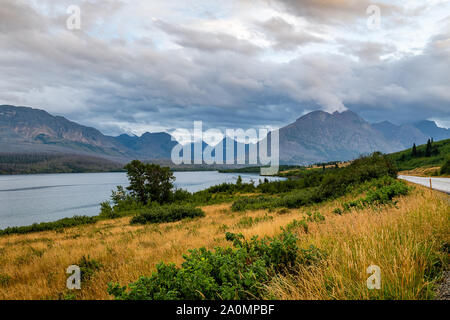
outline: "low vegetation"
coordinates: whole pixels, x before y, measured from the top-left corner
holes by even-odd
[[[112,192],[111,201],[102,203],[100,215],[93,217],[80,217],[66,218],[55,222],[36,224],[29,226],[8,228],[4,230],[0,230],[0,234],[24,233],[58,229],[81,224],[93,223],[105,219],[111,219],[128,216],[135,216],[131,223],[157,223],[175,221],[180,219],[198,217],[202,216],[201,209],[196,209],[197,206],[208,205],[233,201],[232,210],[237,211],[283,208],[297,208],[335,198],[343,195],[355,186],[365,181],[387,175],[392,177],[396,177],[396,170],[383,154],[375,153],[373,155],[355,160],[352,164],[346,167],[319,171],[303,171],[298,176],[282,181],[276,181],[270,182],[266,179],[257,186],[253,183],[243,183],[240,176],[235,184],[225,183],[194,193],[174,189],[173,183],[174,177],[169,168],[164,168],[154,164],[147,164],[134,160],[125,167],[130,183],[126,190],[120,186]],[[255,197],[247,196],[249,194],[261,194]]]
[[[52,222],[35,223],[35,224],[28,226],[13,227],[9,227],[0,231],[0,235],[18,234],[22,234],[34,232],[38,232],[52,230],[56,230],[71,227],[82,225],[95,223],[98,219],[97,217],[79,216],[75,216],[70,218],[65,218]]]
[[[446,161],[446,159],[450,153],[450,139],[434,142],[429,140],[427,144],[416,146],[415,145],[411,148],[406,150],[388,155],[389,158],[395,163],[399,170],[403,171],[408,170],[412,170],[417,168],[426,167],[424,168],[430,167],[443,166]],[[436,175],[440,174],[439,170],[436,170]]]
[[[109,172],[124,171],[122,164],[102,158],[90,156],[73,154],[43,153],[0,153],[0,174],[31,174],[54,173],[75,173],[98,172]]]
[[[198,256],[186,255],[197,263],[188,266],[208,266],[216,260],[201,261],[201,257],[208,258],[210,254],[219,259],[215,247],[225,252],[242,250],[223,237],[223,233],[243,234],[246,240],[238,238],[243,243],[251,243],[254,236],[260,241],[266,238],[266,245],[283,235],[281,228],[296,238],[297,254],[296,262],[276,273],[269,270],[261,288],[252,288],[260,299],[433,299],[435,289],[441,278],[442,272],[448,265],[449,222],[448,217],[448,200],[440,193],[417,186],[406,195],[394,198],[396,205],[373,205],[339,214],[333,212],[344,203],[363,197],[369,188],[378,188],[366,182],[346,195],[320,204],[313,204],[297,209],[281,209],[270,213],[271,219],[261,219],[256,223],[244,224],[240,223],[244,217],[252,217],[253,221],[268,214],[266,210],[232,213],[230,203],[201,206],[206,216],[199,221],[189,219],[175,222],[144,225],[130,225],[131,217],[101,220],[96,224],[82,225],[57,231],[48,231],[30,234],[12,235],[0,237],[0,299],[130,299],[139,294],[131,284],[138,284],[146,295],[159,295],[154,286],[157,280],[171,288],[178,288],[176,284],[167,283],[164,275],[159,273],[157,266],[164,262],[167,270],[174,270],[179,278],[185,261],[182,254],[192,248],[206,248],[204,255],[197,249]],[[89,279],[82,280],[82,289],[68,292],[65,286],[67,266],[83,262],[89,273]],[[367,267],[373,264],[381,266],[382,290],[368,290],[366,286]],[[226,291],[219,280],[215,280],[211,294]],[[241,294],[239,280],[230,276],[230,283],[235,283],[235,290],[230,295]],[[108,285],[122,289],[108,293]],[[215,274],[205,273],[207,279],[217,279]],[[196,294],[183,287],[187,294]],[[199,292],[195,299],[204,299]],[[231,252],[226,258],[235,258]],[[138,281],[142,277],[148,281]],[[176,265],[170,268],[170,262]],[[247,299],[256,298],[249,295]]]
[[[166,300],[183,299],[187,300],[208,299],[228,300],[233,299],[254,299],[263,298],[265,286],[273,275],[280,272],[288,272],[300,258],[297,243],[297,237],[291,233],[283,232],[282,234],[271,238],[266,237],[261,239],[254,237],[249,241],[245,240],[242,234],[226,233],[226,239],[233,242],[234,249],[218,247],[213,251],[203,248],[190,250],[188,255],[183,255],[184,261],[179,269],[173,264],[158,263],[156,272],[150,277],[142,277],[136,282],[131,284],[127,287],[122,287],[118,284],[110,284],[108,290],[116,299],[137,300]],[[305,258],[301,262],[311,262],[311,259]],[[309,253],[302,253],[305,257]]]
[[[448,155],[446,160],[442,166],[440,172],[441,175],[450,175],[450,155],[449,157]]]
[[[119,188],[112,193],[111,202],[103,202],[101,214],[96,217],[79,217],[81,223],[70,228],[21,227],[4,233],[0,240],[0,299],[145,299],[433,299],[436,286],[448,264],[449,223],[448,216],[448,201],[443,194],[417,186],[413,188],[396,178],[397,170],[388,157],[376,153],[356,160],[346,167],[305,170],[300,170],[288,180],[275,182],[263,181],[257,186],[239,180],[234,184],[223,184],[195,193],[173,189],[171,172],[157,166],[135,163],[128,170],[134,182],[128,189]],[[65,288],[66,268],[75,262],[82,267],[82,291],[70,292]],[[368,290],[366,268],[371,265],[381,266],[382,286],[380,290]],[[40,232],[24,235],[31,230]]]
[[[236,200],[232,206],[232,211],[240,211],[262,209],[267,209],[272,210],[279,207],[292,208],[297,208],[335,198],[342,196],[365,182],[382,177],[390,177],[392,182],[397,174],[397,170],[384,155],[375,152],[373,155],[355,160],[352,164],[343,168],[333,169],[322,171],[307,171],[293,179],[265,184],[255,188],[262,193],[269,193],[269,195],[262,195],[255,197],[249,197]],[[275,197],[273,195],[276,190],[279,190]]]
[[[377,206],[389,204],[392,204],[394,198],[408,193],[410,189],[404,182],[387,176],[369,181],[357,188],[357,193],[364,193],[365,196],[343,203],[343,210],[347,211],[353,208],[361,209],[365,207]]]
[[[152,223],[171,222],[177,221],[188,218],[204,217],[205,215],[203,211],[199,208],[192,207],[180,205],[175,205],[171,204],[173,205],[157,206],[146,209],[142,211],[138,214],[133,217],[130,222],[132,224],[143,224]]]

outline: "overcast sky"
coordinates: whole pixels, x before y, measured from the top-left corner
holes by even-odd
[[[0,104],[24,105],[42,109],[85,125],[94,126],[106,134],[135,133],[165,131],[177,128],[192,128],[194,120],[202,120],[207,128],[280,127],[313,110],[338,111],[350,109],[371,122],[387,120],[399,124],[425,119],[435,119],[441,126],[450,127],[450,1],[435,0],[419,1],[321,0],[141,0],[108,1],[104,0],[77,1],[73,0],[0,0]],[[72,4],[80,7],[81,29],[67,29],[68,9]],[[376,14],[373,5],[380,9],[380,26],[376,26]]]

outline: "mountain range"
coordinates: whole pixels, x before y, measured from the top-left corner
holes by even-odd
[[[313,111],[299,118],[294,122],[280,129],[280,163],[305,164],[338,160],[348,160],[373,151],[393,152],[411,147],[413,143],[420,144],[426,143],[427,139],[432,138],[436,141],[450,138],[450,130],[438,127],[435,122],[426,120],[410,124],[396,125],[388,121],[371,124],[352,111],[336,112]],[[167,132],[145,133],[139,137],[123,134],[115,137],[105,135],[95,128],[83,126],[60,116],[54,116],[42,110],[8,105],[0,105],[0,153],[22,153],[39,152],[81,154],[93,155],[121,162],[137,159],[153,161],[169,160],[173,147],[177,144]],[[203,142],[203,148],[207,145]]]

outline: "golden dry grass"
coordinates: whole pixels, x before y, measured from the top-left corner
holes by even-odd
[[[224,237],[225,231],[240,232],[249,237],[253,235],[270,236],[280,233],[280,227],[285,226],[294,219],[302,218],[307,210],[317,210],[325,216],[326,220],[320,223],[310,223],[309,234],[299,231],[301,248],[313,244],[327,251],[328,257],[324,263],[311,269],[298,269],[298,275],[287,278],[278,277],[269,288],[270,295],[283,299],[370,298],[365,285],[365,270],[369,264],[381,265],[384,283],[391,283],[393,292],[411,286],[412,290],[419,290],[425,285],[418,279],[410,279],[420,275],[423,264],[422,258],[414,255],[423,243],[433,243],[444,237],[449,241],[449,207],[444,195],[417,187],[413,194],[399,200],[398,208],[390,207],[377,212],[368,209],[339,216],[331,213],[344,199],[328,202],[320,206],[291,210],[284,214],[269,213],[274,219],[260,222],[248,228],[239,227],[238,222],[245,216],[263,216],[268,213],[263,210],[246,213],[231,213],[229,203],[204,207],[206,218],[154,225],[138,226],[129,225],[130,218],[102,221],[94,225],[81,226],[60,231],[51,231],[21,235],[0,236],[0,279],[10,279],[0,283],[0,299],[59,299],[67,295],[65,270],[69,265],[77,264],[84,255],[101,262],[102,266],[88,282],[82,284],[82,290],[76,292],[76,299],[111,299],[106,290],[108,282],[118,282],[124,285],[134,281],[141,275],[150,275],[159,261],[182,263],[182,255],[189,249],[203,247],[211,249],[217,246],[229,246]],[[331,292],[326,287],[330,285],[334,286]],[[405,276],[398,276],[401,271]]]
[[[438,176],[440,172],[441,167],[440,166],[436,166],[434,167],[421,167],[410,170],[406,170],[402,171],[399,172],[400,175],[409,175],[423,177]]]
[[[294,274],[276,277],[268,288],[270,296],[280,299],[426,299],[434,298],[436,279],[427,278],[432,264],[447,264],[448,256],[443,246],[450,243],[450,214],[449,199],[447,195],[428,191],[422,187],[417,187],[413,194],[400,200],[398,205],[380,210],[363,210],[340,216],[329,217],[322,225],[313,225],[309,234],[302,237],[300,243],[303,248],[313,245],[324,250],[328,256],[323,263],[313,266],[300,266]],[[367,290],[366,281],[369,275],[365,271],[369,265],[378,265],[381,270],[381,290]]]

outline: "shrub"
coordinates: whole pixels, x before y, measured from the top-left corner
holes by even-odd
[[[234,248],[216,248],[213,252],[203,248],[190,250],[188,255],[183,255],[184,261],[180,268],[172,264],[159,263],[157,270],[149,277],[140,277],[138,281],[125,287],[115,284],[109,284],[108,293],[114,295],[116,299],[137,300],[153,300],[166,299],[170,300],[185,299],[191,300],[206,299],[257,299],[262,298],[264,291],[264,286],[275,273],[287,270],[293,266],[296,261],[309,261],[307,256],[300,258],[298,254],[297,239],[295,235],[284,231],[281,235],[271,238],[258,239],[256,236],[247,242],[241,234],[226,233],[226,240],[233,242]]]
[[[313,245],[312,245],[307,249],[302,249],[300,250],[298,262],[305,265],[311,265],[320,261],[326,258],[327,254],[322,250],[321,250]]]
[[[367,181],[385,176],[396,178],[397,174],[397,170],[395,166],[385,155],[376,152],[371,155],[366,157],[362,157],[353,161],[351,165],[337,170],[330,171],[321,183],[318,197],[322,199],[335,198],[344,195],[351,188]]]
[[[440,172],[441,175],[445,175],[450,174],[450,157],[448,157],[442,166]]]
[[[99,216],[105,218],[111,219],[116,217],[115,212],[114,214],[113,209],[111,206],[109,202],[105,201],[100,204],[101,207]]]
[[[178,221],[187,218],[201,217],[205,216],[204,212],[200,208],[196,208],[191,206],[176,205],[172,204],[173,205],[156,206],[146,209],[142,212],[132,218],[130,222],[132,224],[141,224],[154,223],[171,222]]]
[[[10,284],[12,278],[9,275],[5,274],[1,274],[0,272],[0,286],[6,287],[7,286]]]
[[[83,256],[77,265],[80,267],[81,275],[81,281],[86,281],[90,279],[94,273],[100,269],[102,265],[97,261],[95,259],[91,259],[88,255],[88,257]]]
[[[294,219],[293,221],[289,223],[286,227],[286,231],[291,232],[297,229],[302,228],[305,233],[308,233],[309,230],[308,225],[305,220],[301,220],[301,221]]]
[[[307,221],[312,222],[320,222],[325,220],[325,218],[320,212],[316,212],[312,213],[311,212],[307,212],[307,217],[308,215]]]
[[[353,208],[361,209],[368,206],[388,204],[391,203],[394,197],[402,195],[406,195],[409,191],[409,187],[402,181],[388,177],[385,177],[380,179],[374,180],[365,186],[366,191],[366,196],[358,199],[347,202],[343,204],[345,210],[349,210]]]
[[[80,225],[91,224],[98,222],[98,217],[79,216],[75,216],[70,218],[65,218],[52,222],[45,222],[37,224],[37,223],[28,226],[14,227],[9,227],[0,231],[0,235],[19,234],[52,230],[56,230]]]
[[[232,203],[231,210],[234,211],[244,211],[248,209],[256,209],[269,208],[274,205],[275,199],[276,198],[264,196],[260,196],[256,197],[247,197],[241,198]]]
[[[176,189],[173,193],[172,198],[172,202],[179,202],[188,201],[192,196],[193,195],[189,192],[185,190],[181,189]]]
[[[273,220],[273,217],[269,215],[265,214],[264,216],[258,217],[253,218],[253,217],[242,217],[236,225],[238,227],[245,228],[249,228],[256,224],[257,224],[260,222]]]
[[[359,158],[347,167],[337,169],[322,171],[314,171],[306,174],[303,170],[297,180],[290,180],[265,183],[257,187],[258,191],[266,193],[282,193],[279,198],[264,196],[243,199],[239,199],[232,204],[232,211],[239,211],[261,209],[271,209],[279,207],[292,208],[297,208],[314,203],[318,203],[323,201],[341,196],[352,190],[356,187],[368,181],[382,177],[392,178],[396,178],[397,170],[390,160],[385,156],[380,153],[375,153],[370,156]],[[282,191],[288,191],[283,194]]]
[[[317,202],[318,201],[315,196],[317,188],[311,188],[302,190],[292,192],[282,197],[275,202],[275,206],[279,207],[294,208],[298,208],[309,204],[313,202]]]
[[[362,203],[365,205],[376,204],[386,204],[392,201],[395,196],[404,195],[408,193],[409,189],[406,184],[402,181],[396,180],[392,184],[380,187],[375,190],[369,190],[365,198],[362,199]]]

